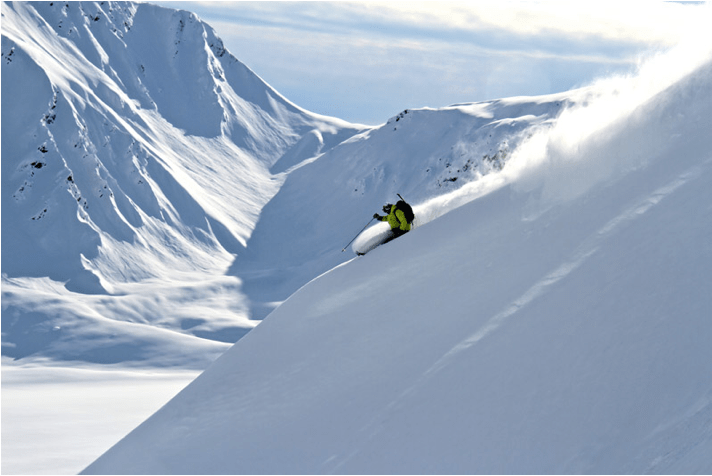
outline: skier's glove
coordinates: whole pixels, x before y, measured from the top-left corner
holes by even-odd
[[[373,216],[374,219],[379,219],[380,221],[381,217],[378,213],[377,214],[376,212]]]

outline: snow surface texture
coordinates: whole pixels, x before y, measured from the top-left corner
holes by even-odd
[[[708,35],[703,42],[686,44],[644,65],[637,76],[600,81],[588,90],[589,100],[577,103],[521,143],[501,172],[490,174],[449,194],[419,203],[415,212],[426,220],[406,236],[333,268],[301,288],[164,407],[86,469],[86,473],[244,473],[248,474],[597,473],[710,473],[712,464],[712,181],[712,46]],[[385,127],[359,136],[338,147],[355,147],[376,134],[390,132]],[[461,113],[456,109],[423,121],[422,129],[437,131],[442,116]],[[293,174],[275,198],[286,191]]]

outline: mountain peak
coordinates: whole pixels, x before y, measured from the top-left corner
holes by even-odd
[[[194,14],[144,3],[118,2],[3,2],[2,58],[3,82],[2,176],[3,180],[3,276],[24,281],[16,288],[3,284],[18,317],[30,312],[23,303],[29,289],[43,289],[42,277],[64,284],[67,293],[58,298],[79,321],[92,321],[97,333],[106,314],[110,323],[144,321],[139,315],[122,315],[91,302],[93,295],[134,296],[139,283],[168,280],[176,291],[195,281],[212,289],[215,276],[223,276],[235,253],[243,251],[263,207],[279,189],[285,175],[274,176],[269,169],[285,156],[295,166],[363,129],[340,120],[312,114],[293,105],[231,55],[212,29]],[[255,325],[242,305],[231,304],[235,298],[225,297],[222,317],[201,326],[182,326],[183,319],[194,323],[196,311],[178,312],[172,305],[154,311],[147,323],[192,336],[210,336],[231,343]],[[32,331],[43,335],[58,319],[56,314],[44,314]],[[23,326],[3,325],[4,341],[11,342]],[[16,358],[38,352],[18,345],[7,352]],[[238,287],[238,279],[225,276],[225,290],[209,291],[220,294]],[[323,139],[314,147],[303,147],[304,139],[318,133]],[[39,353],[63,355],[56,342]],[[87,306],[87,313],[72,311],[78,300]]]

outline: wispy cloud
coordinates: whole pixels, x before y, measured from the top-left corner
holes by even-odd
[[[474,43],[504,50],[514,45],[527,49],[540,45],[563,50],[565,46],[551,40],[565,38],[580,47],[588,43],[589,48],[596,49],[598,44],[617,43],[674,45],[691,29],[702,24],[701,16],[694,14],[686,3],[650,1],[616,2],[609,1],[587,2],[553,1],[499,1],[469,2],[186,2],[182,5],[215,12],[211,16],[239,25],[261,26],[300,31],[329,33],[341,37],[375,35],[381,38],[408,38],[412,40],[441,39]],[[573,45],[569,44],[567,50],[571,50]]]
[[[560,36],[606,40],[650,43],[655,42],[672,45],[680,40],[695,19],[684,3],[645,1],[627,1],[572,2],[571,1],[504,1],[450,2],[437,3],[429,2],[386,2],[377,4],[377,9],[385,16],[392,18],[407,18],[408,22],[442,29],[468,31],[473,29],[500,30],[525,37]]]

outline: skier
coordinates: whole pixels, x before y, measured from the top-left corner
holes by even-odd
[[[387,204],[383,206],[383,211],[388,215],[382,216],[376,213],[372,217],[381,221],[387,221],[391,227],[391,235],[384,242],[384,244],[410,231],[414,215],[411,206],[401,199],[395,205],[391,204]]]
[[[387,204],[383,206],[383,210],[386,215],[382,216],[377,213],[372,218],[361,231],[363,232],[374,219],[382,221],[388,222],[391,227],[387,232],[383,233],[374,240],[361,244],[359,249],[353,249],[358,256],[363,256],[369,251],[398,237],[410,231],[415,216],[411,206],[398,193],[399,200],[395,205],[391,204]],[[359,234],[350,241],[341,251],[345,251],[348,246],[358,238]]]

